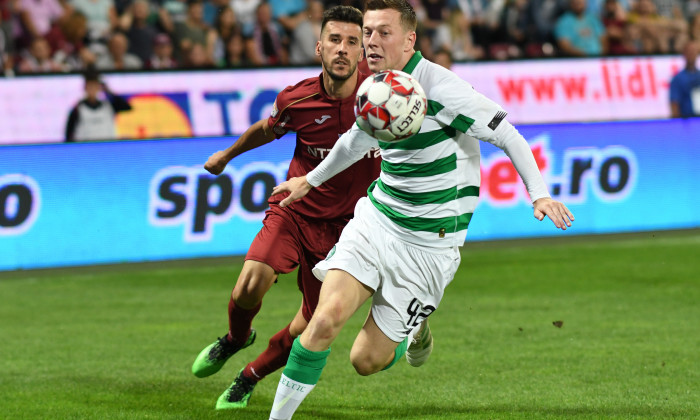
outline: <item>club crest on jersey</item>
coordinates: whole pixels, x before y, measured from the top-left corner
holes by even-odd
[[[322,115],[320,119],[315,119],[315,122],[320,125],[321,124],[323,123],[328,119],[332,117],[329,115]]]

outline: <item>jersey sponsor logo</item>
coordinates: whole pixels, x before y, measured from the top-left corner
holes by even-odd
[[[507,113],[503,111],[499,111],[487,125],[491,130],[495,130],[502,120],[506,117]]]
[[[331,116],[329,115],[322,115],[320,119],[315,119],[315,122],[320,125],[321,124],[325,122],[326,120],[331,118]]]

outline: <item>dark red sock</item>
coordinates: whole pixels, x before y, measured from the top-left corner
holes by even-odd
[[[286,365],[292,346],[294,339],[290,334],[288,325],[276,334],[269,340],[269,344],[266,350],[261,353],[256,359],[245,367],[243,374],[252,380],[259,381],[276,370]]]
[[[259,311],[261,307],[261,303],[251,309],[245,309],[237,306],[232,298],[231,298],[228,305],[229,323],[229,333],[228,337],[229,341],[235,345],[239,346],[243,345],[250,335],[250,330],[253,319]]]

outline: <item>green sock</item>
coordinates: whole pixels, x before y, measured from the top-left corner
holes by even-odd
[[[317,352],[311,351],[304,348],[297,337],[293,343],[292,349],[288,359],[287,364],[280,378],[271,413],[270,418],[283,420],[290,419],[303,400],[315,386],[319,379],[323,369],[326,364],[330,349],[325,351]]]
[[[300,343],[299,336],[294,341],[286,366],[283,372],[287,377],[301,383],[315,385],[320,377],[322,371],[326,364],[328,356],[330,352],[330,347],[327,351],[316,352],[305,349]]]
[[[385,367],[381,370],[386,370],[393,366],[397,361],[403,357],[406,351],[408,346],[408,342],[410,337],[406,337],[396,348],[395,351],[395,355],[393,360]]]

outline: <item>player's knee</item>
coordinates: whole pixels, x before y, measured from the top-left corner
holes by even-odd
[[[351,352],[350,358],[353,366],[358,374],[362,376],[367,376],[375,373],[379,371],[383,368],[384,361],[379,360],[371,354],[364,354],[359,353]]]

